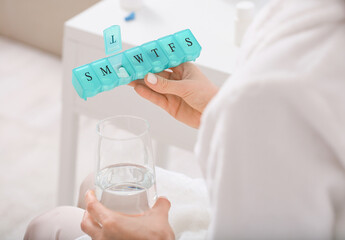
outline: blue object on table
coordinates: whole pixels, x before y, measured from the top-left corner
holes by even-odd
[[[104,30],[103,33],[105,47],[105,51],[106,55],[111,55],[121,50],[122,50],[122,46],[121,35],[120,26],[118,25],[114,25]]]
[[[144,44],[140,46],[129,49],[125,51],[93,62],[73,69],[72,73],[72,83],[78,94],[81,98],[86,99],[104,91],[110,90],[118,86],[127,84],[134,80],[141,79],[149,72],[155,73],[160,72],[168,68],[174,67],[186,61],[194,61],[200,55],[201,47],[190,30],[188,29],[170,35]]]
[[[125,21],[129,21],[134,20],[136,16],[135,12],[131,12],[128,16],[125,17]]]

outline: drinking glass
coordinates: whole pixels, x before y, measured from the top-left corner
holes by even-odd
[[[149,125],[147,121],[141,118],[133,116],[115,116],[100,121],[97,125],[98,140],[97,157],[97,166],[95,179],[96,195],[99,201],[107,207],[113,210],[129,214],[136,214],[141,213],[151,208],[155,203],[157,196],[155,174],[154,163],[151,140],[149,132]]]

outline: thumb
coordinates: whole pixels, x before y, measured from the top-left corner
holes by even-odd
[[[146,85],[156,92],[166,94],[173,94],[178,96],[182,96],[185,90],[184,83],[183,81],[169,80],[163,77],[156,74],[150,73],[148,73],[145,77],[145,81]]]
[[[159,197],[156,202],[154,206],[151,208],[158,211],[161,213],[169,214],[168,213],[170,209],[171,205],[171,204],[169,200],[167,198],[163,197]]]

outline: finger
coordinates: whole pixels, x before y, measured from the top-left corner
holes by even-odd
[[[145,85],[137,85],[134,89],[140,96],[146,99],[164,109],[167,110],[168,106],[168,101],[166,97],[154,91]]]
[[[133,81],[128,84],[129,86],[134,87],[138,85],[139,84],[144,84],[144,80],[143,79],[140,79]]]
[[[81,224],[81,228],[83,232],[84,232],[90,236],[91,236],[93,240],[94,238],[95,240],[96,236],[100,234],[101,228],[98,223],[95,222],[86,210],[84,213],[84,215]]]
[[[169,200],[167,198],[163,197],[159,197],[156,202],[154,206],[151,208],[163,214],[168,214],[169,210],[170,210],[171,204]]]
[[[85,196],[86,208],[87,211],[91,216],[94,220],[102,224],[102,222],[106,217],[107,215],[111,214],[111,210],[108,209],[101,204],[97,199],[94,193],[94,191],[88,191]]]
[[[163,71],[162,72],[156,73],[155,74],[169,80],[182,80],[181,76],[183,76],[175,73],[176,72],[171,71],[171,69],[167,69]]]
[[[172,72],[165,71],[161,71],[163,72],[155,73],[155,74],[162,77],[167,79],[171,79],[171,76]]]
[[[150,88],[159,93],[167,94],[171,94],[179,96],[183,96],[186,90],[184,85],[185,85],[183,81],[181,81],[169,80],[159,75],[150,73],[145,76],[145,82]]]
[[[160,76],[169,80],[183,80],[182,77],[182,75],[178,74],[176,72],[170,71],[166,71],[171,69],[169,69],[166,70],[158,73],[154,73],[159,76]]]
[[[187,62],[188,63],[183,63],[175,67],[170,68],[174,73],[180,76],[184,75],[183,74],[184,69],[186,65],[187,64],[189,63]]]
[[[170,72],[166,70],[163,71],[158,73],[156,73],[156,74],[163,77],[164,78],[171,79],[171,75],[174,73],[171,71]],[[128,85],[134,87],[138,85],[139,84],[145,84],[144,79],[138,79],[136,80],[135,80],[129,83]]]

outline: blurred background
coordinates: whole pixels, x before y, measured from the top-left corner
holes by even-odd
[[[103,29],[104,22],[97,23],[97,19],[107,19],[101,10],[105,2],[112,2],[114,15],[119,14],[120,5],[119,1],[79,0],[0,0],[0,172],[0,239],[22,239],[27,225],[32,218],[58,205],[58,192],[60,149],[61,124],[63,104],[70,102],[63,92],[63,84],[72,68],[104,56],[104,52],[100,29]],[[168,8],[174,4],[180,4],[180,10],[183,1],[154,1],[146,0],[143,5],[157,6],[156,13],[152,7],[150,11],[138,10],[136,22],[143,23],[146,28],[136,27],[147,34],[137,38],[139,42],[156,39],[168,33],[173,33],[182,26],[176,19],[185,17],[190,19],[193,31],[201,40],[202,46],[209,44],[211,51],[204,48],[205,53],[199,62],[208,76],[216,76],[220,85],[227,79],[233,69],[233,59],[228,60],[227,54],[235,55],[235,46],[233,40],[233,20],[236,14],[234,7],[238,1],[224,0],[201,0],[199,8],[195,1],[185,1],[188,7],[182,11],[160,12],[159,8]],[[93,170],[94,152],[96,138],[95,126],[98,120],[108,114],[82,114],[78,116],[76,175],[76,189],[87,174]],[[165,168],[183,173],[192,178],[200,178],[202,175],[190,147],[186,148],[171,147],[164,163]],[[132,23],[124,29],[125,47],[129,47],[139,44],[133,40],[131,31],[137,26]],[[97,105],[103,97],[83,103],[72,89],[75,100],[71,104],[78,106]],[[216,43],[212,38],[211,33],[219,38],[226,54],[221,55],[215,62],[213,54],[217,54]],[[207,19],[202,19],[208,6],[212,9],[220,9],[210,14]],[[64,32],[64,22],[81,13],[69,24],[68,32]],[[175,16],[177,24],[174,25],[164,18],[168,15]],[[70,51],[75,51],[79,59],[68,65],[72,58]],[[121,10],[119,18],[123,19],[128,12]],[[90,42],[76,42],[80,38],[86,37]],[[104,94],[105,98],[115,93],[111,91]],[[266,1],[258,1],[256,6],[260,6]],[[191,140],[197,135],[193,131]],[[118,24],[109,21],[107,25]],[[92,22],[87,22],[88,17],[92,18]],[[148,25],[151,20],[153,29]],[[206,25],[206,21],[214,25]],[[167,120],[170,116],[163,115]],[[112,12],[108,8],[108,15]]]
[[[1,76],[0,81],[3,86],[0,91],[0,203],[0,239],[22,239],[28,222],[35,216],[55,206],[56,201],[58,173],[59,139],[61,104],[61,92],[62,70],[61,58],[62,52],[63,26],[65,21],[96,3],[98,0],[53,1],[37,0],[0,0],[0,72]]]
[[[83,11],[99,1],[100,0],[76,0],[70,1],[66,0],[56,1],[31,0],[27,1],[21,0],[0,0],[0,34],[12,40],[16,40],[29,46],[42,50],[47,53],[50,53],[61,58],[62,51],[63,25],[65,21]]]

